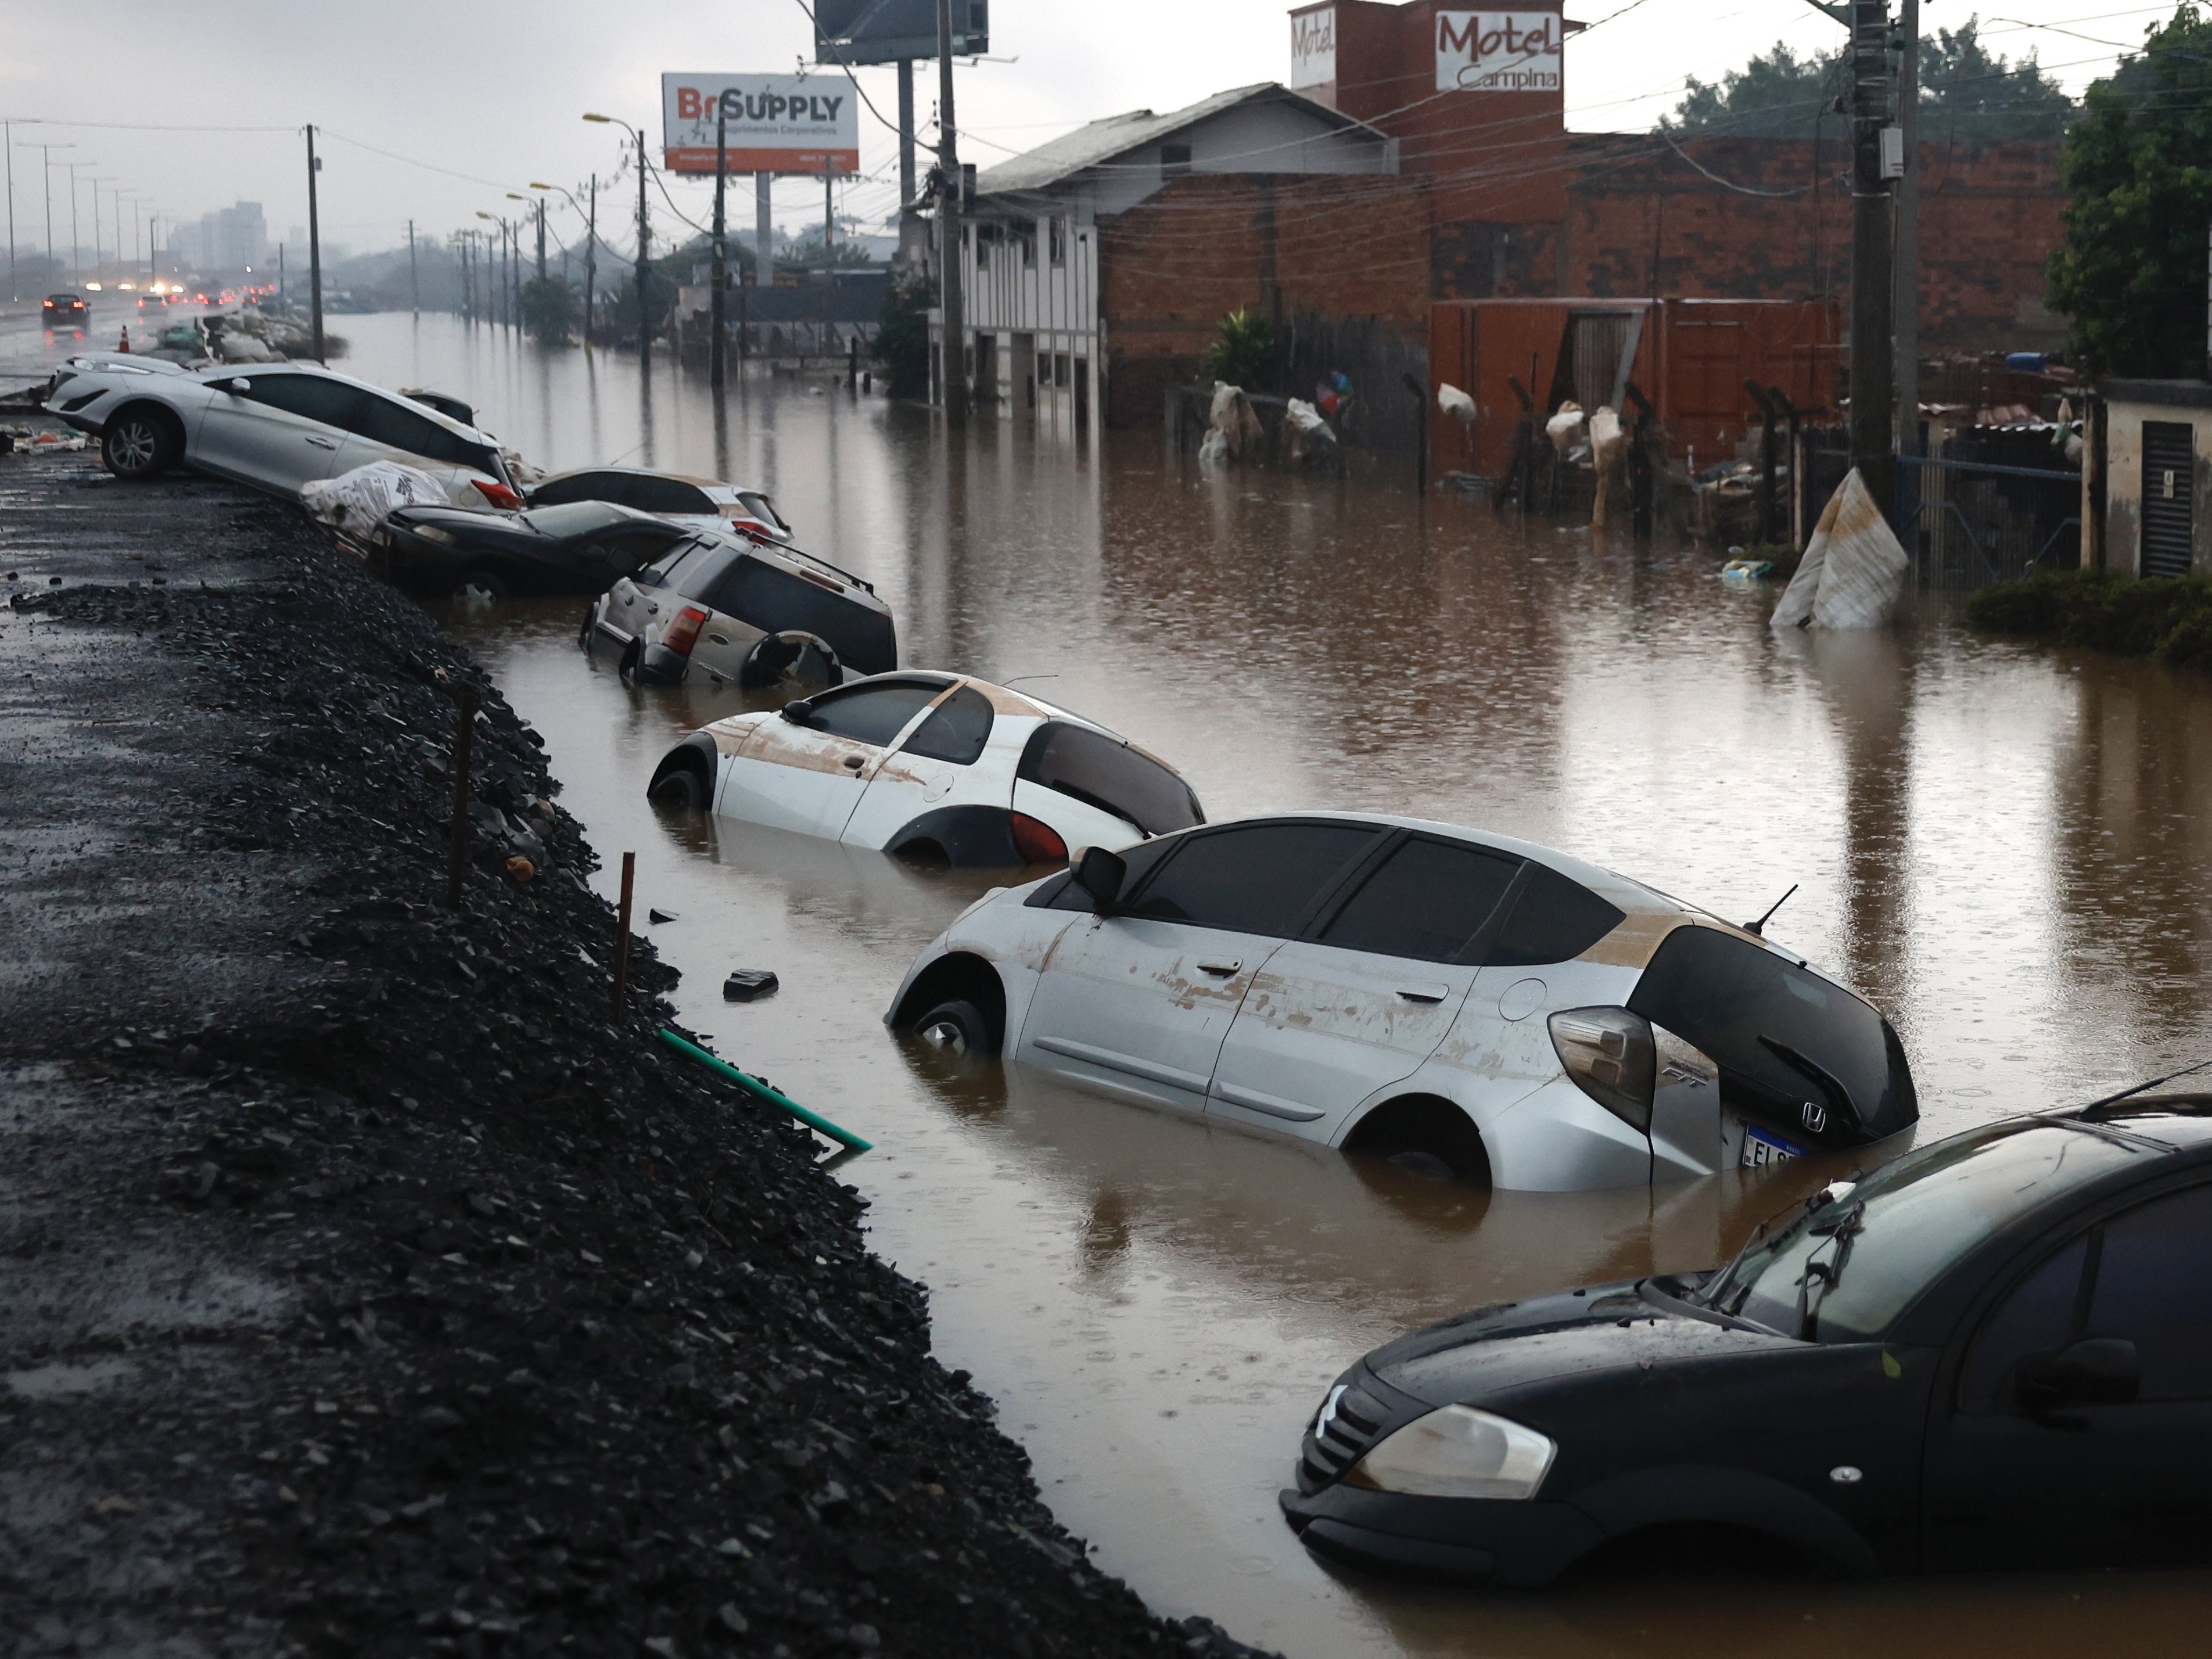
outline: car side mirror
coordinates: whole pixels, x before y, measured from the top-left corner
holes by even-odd
[[[2084,1405],[2125,1404],[2136,1400],[2140,1388],[2139,1364],[2134,1343],[2122,1339],[2094,1338],[2077,1341],[2059,1352],[2022,1367],[2018,1385],[2021,1401],[2034,1412]]]
[[[1126,861],[1116,854],[1095,847],[1086,849],[1074,872],[1073,884],[1091,897],[1094,912],[1102,917],[1113,914],[1127,876]]]
[[[234,396],[246,394],[251,391],[251,380],[242,378],[233,378],[221,383],[223,390]]]
[[[781,719],[797,726],[806,726],[811,725],[811,700],[799,699],[787,702],[781,710]]]

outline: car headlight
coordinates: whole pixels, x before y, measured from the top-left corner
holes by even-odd
[[[408,526],[409,533],[421,539],[441,545],[455,544],[457,538],[449,532],[436,525]]]
[[[1511,1420],[1456,1403],[1441,1407],[1395,1431],[1374,1447],[1343,1477],[1345,1484],[1402,1494],[1497,1499],[1526,1499],[1534,1498],[1556,1455],[1556,1443],[1548,1437]]]

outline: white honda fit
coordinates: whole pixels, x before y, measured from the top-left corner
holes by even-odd
[[[1684,1177],[1880,1139],[1917,1117],[1912,1077],[1893,1030],[1869,1003],[1761,938],[1625,878],[1541,847],[1458,827],[1393,817],[1313,813],[1198,827],[1114,853],[1092,848],[1073,871],[986,897],[958,917],[912,965],[885,1018],[894,1030],[939,1050],[1009,1056],[1102,1094],[1357,1150],[1432,1163],[1503,1188],[1563,1191]]]

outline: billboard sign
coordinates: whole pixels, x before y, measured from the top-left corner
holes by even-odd
[[[850,173],[860,171],[858,100],[850,81],[842,76],[670,73],[663,75],[665,167],[670,173],[712,175],[717,168],[717,118],[724,118],[729,173]]]
[[[1336,10],[1334,4],[1311,8],[1291,13],[1292,45],[1291,88],[1298,90],[1334,82],[1336,74]]]
[[[814,0],[817,60],[825,64],[869,64],[937,57],[939,40],[936,0]],[[951,0],[952,51],[956,56],[986,54],[989,50],[987,0]]]
[[[1565,27],[1558,12],[1508,13],[1437,11],[1436,87],[1438,91],[1469,90],[1562,93]]]

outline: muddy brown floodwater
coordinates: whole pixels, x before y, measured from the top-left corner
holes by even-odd
[[[701,378],[575,352],[544,355],[441,318],[345,318],[355,373],[469,397],[490,428],[548,466],[629,459],[766,486],[810,547],[871,579],[898,614],[904,662],[1020,680],[1176,760],[1216,817],[1312,805],[1415,812],[1553,844],[1739,918],[1802,882],[1771,933],[1859,986],[1893,1017],[1921,1083],[1924,1137],[2112,1089],[2210,1054],[2212,678],[1978,638],[1932,595],[1893,633],[1778,639],[1765,625],[1773,592],[1723,586],[1711,556],[1494,518],[1481,504],[1253,472],[1211,480],[1163,458],[1152,433],[1113,434],[1101,453],[987,422],[950,455],[927,412],[805,383],[750,381],[715,408]],[[911,956],[988,884],[806,841],[657,818],[642,788],[665,746],[737,702],[678,691],[632,692],[574,643],[580,602],[453,611],[448,617],[550,743],[556,769],[602,854],[638,851],[640,901],[676,914],[653,935],[685,975],[678,1002],[721,1049],[878,1145],[844,1173],[872,1201],[875,1248],[932,1289],[939,1353],[994,1395],[1056,1512],[1164,1613],[1202,1612],[1290,1656],[2202,1653],[2212,1575],[2014,1577],[1838,1586],[1712,1575],[1531,1598],[1464,1594],[1337,1577],[1305,1555],[1276,1512],[1304,1420],[1338,1370],[1391,1334],[1488,1300],[1714,1261],[1827,1170],[1806,1168],[1599,1195],[1480,1194],[1296,1145],[1086,1097],[1018,1073],[938,1071],[887,1036],[879,1017]],[[745,965],[775,969],[781,993],[754,1006],[720,1001],[722,976]]]

